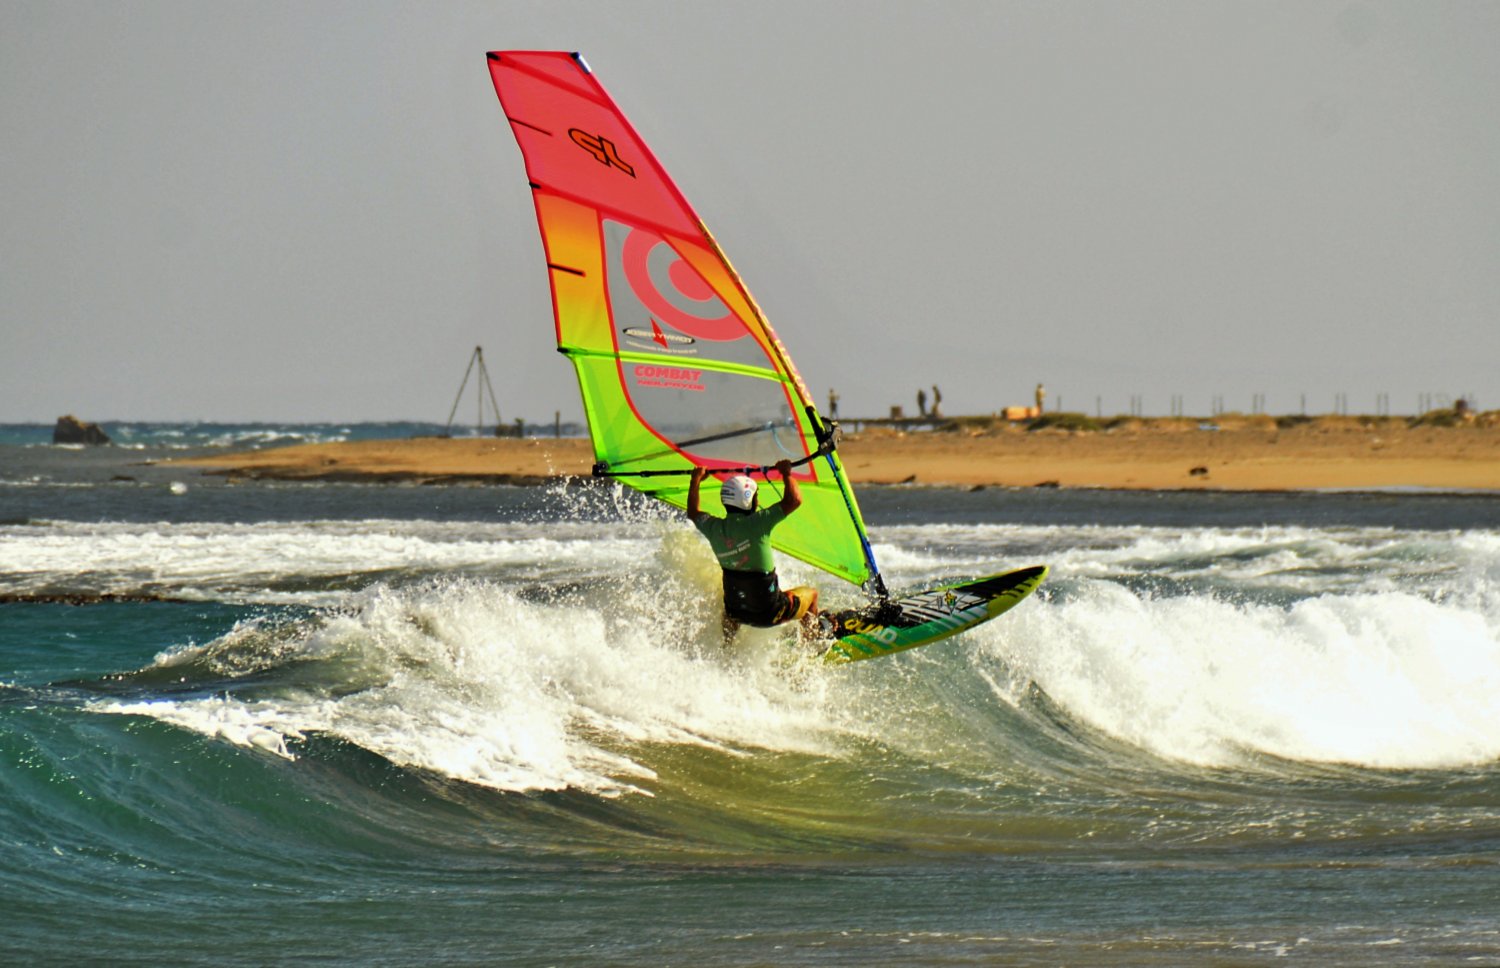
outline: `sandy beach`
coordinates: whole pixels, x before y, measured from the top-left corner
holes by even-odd
[[[1291,490],[1420,488],[1500,491],[1500,420],[1479,419],[1459,426],[1410,426],[1404,418],[1320,417],[1316,418],[1224,417],[1214,421],[1166,418],[1118,421],[1102,430],[1030,429],[1021,424],[963,425],[944,430],[904,430],[872,425],[844,436],[839,453],[855,483],[1137,489]],[[213,474],[252,479],[534,483],[589,474],[593,452],[585,439],[416,438],[397,440],[301,445],[177,461]]]

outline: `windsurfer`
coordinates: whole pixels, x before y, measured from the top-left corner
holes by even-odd
[[[736,475],[725,480],[719,493],[727,514],[723,519],[701,510],[699,489],[707,471],[697,466],[692,473],[687,500],[687,516],[707,538],[723,570],[724,630],[726,640],[743,624],[767,628],[797,619],[808,633],[815,633],[817,622],[817,590],[809,587],[781,590],[769,541],[773,529],[801,506],[802,498],[789,461],[783,460],[774,465],[784,484],[783,498],[774,506],[759,510],[756,481],[744,475]]]

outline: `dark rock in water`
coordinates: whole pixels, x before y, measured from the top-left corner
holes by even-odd
[[[99,425],[82,421],[70,414],[59,418],[53,432],[53,444],[78,444],[99,445],[108,444],[112,441]]]

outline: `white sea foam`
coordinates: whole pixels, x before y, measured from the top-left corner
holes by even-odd
[[[149,716],[231,742],[291,757],[297,741],[315,733],[334,736],[376,752],[394,763],[505,790],[581,789],[607,795],[628,791],[648,792],[654,773],[637,751],[644,744],[701,745],[731,752],[749,748],[810,751],[828,749],[820,693],[786,674],[773,649],[752,649],[737,661],[725,660],[714,609],[678,609],[648,589],[628,587],[589,601],[547,604],[529,603],[494,585],[476,582],[445,582],[402,589],[376,588],[363,593],[290,644],[278,640],[276,662],[292,681],[274,697],[170,699],[95,704],[100,711]],[[294,685],[298,664],[332,662],[341,669],[337,689]],[[163,667],[190,665],[223,646],[222,642],[163,653],[156,662]],[[239,635],[234,648],[255,650],[256,636]],[[710,600],[704,588],[694,600]]]
[[[43,576],[102,574],[117,580],[247,588],[291,577],[404,571],[415,579],[337,595],[341,607],[295,633],[289,647],[297,660],[343,662],[336,686],[109,707],[154,716],[241,744],[287,754],[312,733],[336,735],[399,763],[508,790],[576,788],[608,793],[652,788],[651,743],[832,753],[872,737],[920,756],[939,711],[915,707],[921,693],[901,681],[904,659],[788,675],[775,636],[755,636],[737,658],[726,657],[717,638],[718,569],[697,532],[677,520],[555,523],[335,522],[230,526],[55,525],[0,531],[0,553]],[[1001,699],[1032,680],[1072,717],[1158,755],[1200,765],[1244,765],[1258,756],[1390,768],[1449,767],[1500,759],[1500,534],[1357,529],[981,528],[960,541],[960,528],[910,526],[881,537],[887,580],[898,590],[1039,561],[1052,563],[1053,575],[1037,599],[971,634],[942,674],[959,674],[969,656]],[[782,560],[783,580],[823,585],[825,602],[837,606],[856,597],[801,563]],[[197,649],[271,648],[248,633]],[[552,599],[521,590],[536,579],[556,582]],[[187,661],[174,651],[160,663]]]
[[[1160,755],[1202,765],[1240,765],[1253,753],[1300,761],[1345,763],[1378,768],[1439,768],[1488,763],[1500,758],[1500,612],[1478,608],[1476,599],[1442,602],[1406,593],[1319,595],[1286,606],[1233,603],[1210,596],[1145,598],[1110,582],[1092,581],[1063,603],[1019,611],[1005,627],[983,629],[989,653],[1036,683],[1068,713],[1108,733]]]
[[[607,539],[601,526],[361,521],[251,524],[193,524],[65,523],[15,526],[0,529],[0,589],[13,593],[60,585],[78,585],[99,593],[126,594],[144,589],[187,597],[226,596],[236,601],[287,601],[285,594],[262,594],[288,584],[345,581],[352,575],[391,573],[503,572],[521,578],[577,577],[628,568],[654,545],[652,526],[613,529]],[[302,593],[321,601],[318,587]]]

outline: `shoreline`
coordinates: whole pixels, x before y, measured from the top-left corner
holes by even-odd
[[[838,451],[853,484],[908,484],[970,488],[994,487],[1185,491],[1431,491],[1500,495],[1500,425],[1409,426],[1391,420],[1374,424],[1357,418],[1315,418],[1281,427],[1270,417],[1222,419],[1210,429],[1195,420],[1134,420],[1102,432],[1006,425],[911,432],[876,425],[845,435]],[[293,445],[165,461],[234,480],[328,481],[538,485],[569,478],[589,478],[593,459],[590,441],[577,438],[474,438],[420,438]]]

